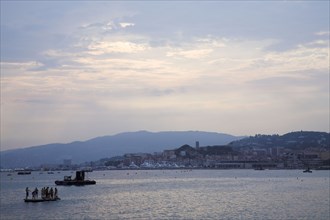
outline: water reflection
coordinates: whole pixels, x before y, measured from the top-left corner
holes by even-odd
[[[96,185],[77,187],[58,187],[59,193],[62,200],[56,203],[40,204],[35,206],[27,205],[22,202],[25,187],[54,186],[54,180],[66,174],[40,175],[43,177],[19,177],[1,176],[1,217],[13,219],[19,219],[22,215],[26,219],[48,219],[47,213],[51,212],[54,219],[167,219],[300,219],[329,219],[329,178],[328,171],[316,172],[308,175],[298,171],[272,171],[258,172],[251,170],[234,170],[230,171],[216,170],[200,170],[186,171],[170,170],[161,171],[103,171],[90,173],[91,177],[97,181]],[[33,215],[31,209],[38,215]]]

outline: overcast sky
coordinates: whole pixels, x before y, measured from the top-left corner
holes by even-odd
[[[168,1],[146,2],[126,1],[122,2],[94,1],[1,1],[1,150],[58,142],[62,143],[128,131],[147,130],[152,131],[187,130],[213,131],[236,135],[279,134],[300,130],[329,131],[329,1],[192,1],[172,2]]]

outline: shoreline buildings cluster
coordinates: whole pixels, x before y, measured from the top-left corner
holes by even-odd
[[[256,135],[232,142],[226,145],[201,146],[200,142],[196,141],[195,146],[184,145],[178,148],[166,150],[156,153],[128,153],[121,156],[117,156],[109,158],[104,158],[97,161],[86,162],[82,164],[73,164],[71,159],[65,159],[62,164],[46,164],[29,169],[46,171],[53,170],[82,170],[89,171],[94,170],[117,169],[174,169],[178,168],[201,169],[282,169],[330,169],[330,156],[329,133],[305,132],[293,132],[282,136],[276,135]]]
[[[207,168],[230,169],[303,169],[307,167],[315,169],[323,169],[330,168],[329,164],[330,160],[330,151],[327,149],[315,149],[311,148],[303,150],[297,150],[285,149],[282,147],[278,147],[266,149],[252,148],[235,148],[228,146],[211,146],[199,147],[199,143],[196,141],[196,146],[192,147],[188,145],[184,145],[179,148],[171,150],[166,150],[161,153],[148,154],[146,153],[126,154],[122,157],[116,158],[111,158],[103,163],[104,168],[114,169],[119,168],[123,169],[127,168],[136,169],[141,168],[145,169],[160,168]],[[102,162],[97,165],[102,166]]]

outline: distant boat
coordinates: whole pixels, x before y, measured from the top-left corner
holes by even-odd
[[[302,172],[306,173],[312,173],[312,172],[309,167],[307,169]]]
[[[317,170],[330,170],[330,166],[321,166],[317,168],[315,169]]]
[[[24,202],[43,202],[56,201],[61,199],[58,197],[54,197],[56,198],[47,198],[33,199],[34,198],[28,199],[24,199]]]
[[[55,183],[57,185],[65,185],[69,186],[74,185],[78,186],[85,185],[91,185],[96,184],[96,181],[94,180],[85,180],[85,171],[76,171],[76,176],[73,180],[71,177],[72,176],[64,176],[64,180],[56,180]]]
[[[27,175],[31,174],[31,171],[18,171],[17,174],[20,175]]]
[[[54,174],[54,172],[50,171],[48,172],[46,173],[48,174]]]
[[[255,168],[254,170],[264,170],[264,169],[261,165],[256,167]]]

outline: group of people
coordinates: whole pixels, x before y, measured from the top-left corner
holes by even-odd
[[[43,187],[41,190],[41,198],[44,199],[54,199],[58,197],[58,191],[56,187],[53,190],[52,186],[51,188],[47,187]],[[38,193],[39,191],[37,187],[32,191],[32,199],[38,199]],[[28,199],[30,190],[28,189],[30,188],[26,187],[26,199]]]

